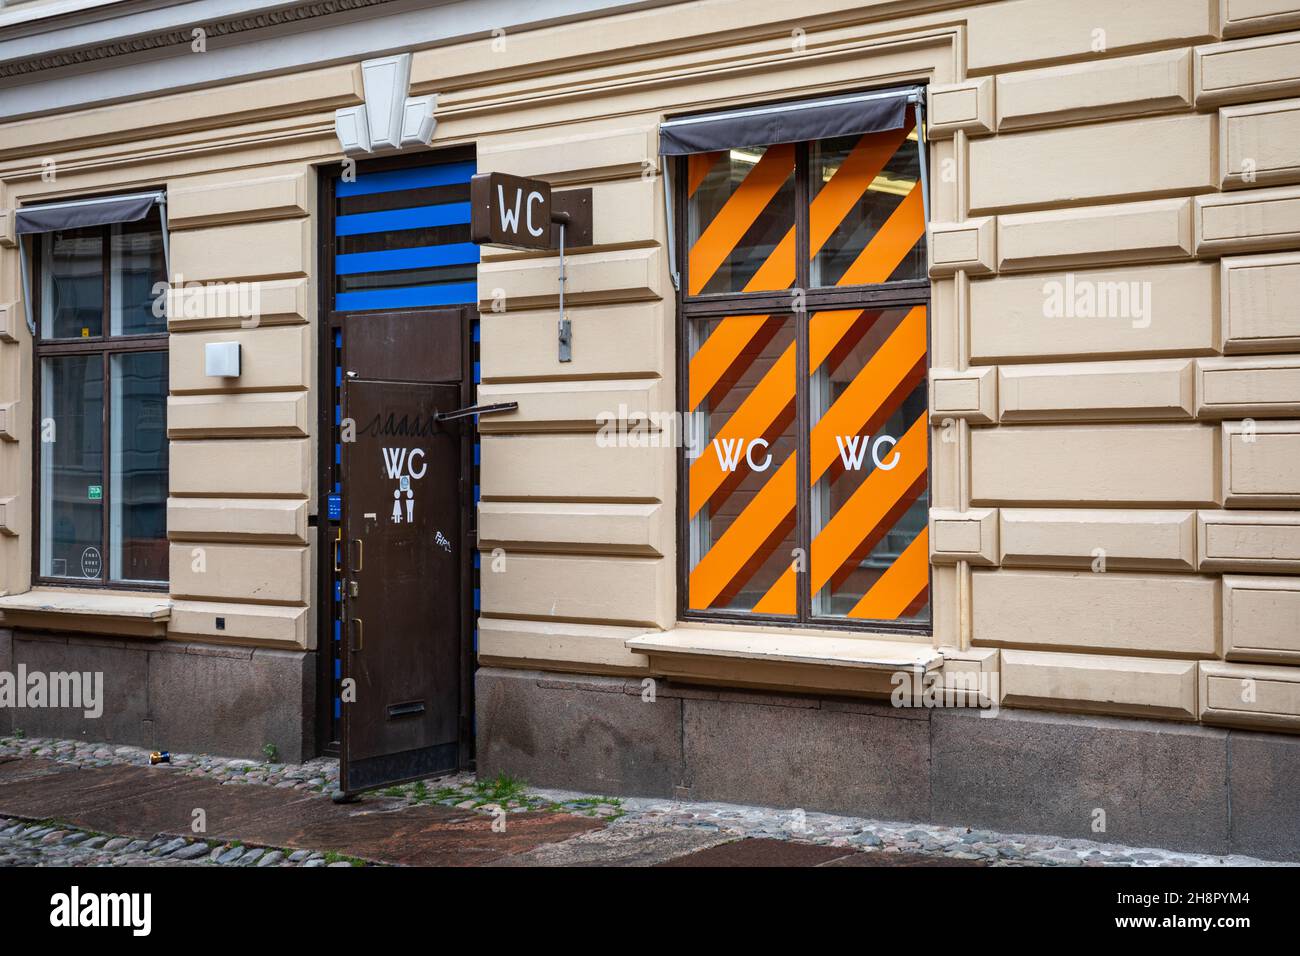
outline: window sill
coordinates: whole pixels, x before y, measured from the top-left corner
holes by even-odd
[[[0,597],[0,623],[7,627],[160,639],[164,637],[172,606],[170,598],[164,594],[143,592],[88,590],[41,587],[19,594]]]
[[[927,641],[844,636],[842,632],[799,632],[691,625],[640,635],[624,642],[629,649],[649,657],[651,671],[686,681],[741,687],[878,696],[890,693],[894,686],[893,675],[900,671],[920,675],[941,669],[944,655]]]

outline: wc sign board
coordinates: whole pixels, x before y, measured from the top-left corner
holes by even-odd
[[[550,184],[543,180],[526,178],[500,173],[482,173],[472,177],[470,187],[471,218],[470,229],[472,242],[524,249],[548,249],[552,247],[552,196]]]

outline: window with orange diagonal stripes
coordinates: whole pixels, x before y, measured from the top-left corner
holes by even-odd
[[[676,166],[682,229],[682,343],[687,352],[681,398],[689,437],[682,465],[685,568],[683,613],[690,617],[801,622],[907,630],[929,628],[927,342],[929,287],[926,272],[923,135],[909,106],[903,128],[831,139],[689,154]]]

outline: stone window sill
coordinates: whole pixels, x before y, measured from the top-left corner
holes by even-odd
[[[146,592],[112,591],[41,587],[19,594],[0,597],[0,623],[7,627],[35,630],[75,632],[92,635],[98,634],[142,638],[164,638],[171,611],[171,599],[165,594]]]
[[[894,687],[893,674],[902,671],[919,676],[942,668],[944,655],[928,642],[871,637],[845,637],[842,632],[786,631],[690,625],[640,635],[624,642],[628,648],[649,658],[651,671],[690,682],[808,692],[828,692],[877,696],[888,693]]]

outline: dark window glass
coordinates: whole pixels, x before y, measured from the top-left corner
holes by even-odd
[[[103,572],[103,403],[104,399],[103,358],[100,354],[56,356],[41,360],[42,391],[40,433],[41,573],[49,578],[99,579]]]
[[[36,566],[40,578],[83,585],[160,586],[167,582],[166,502],[168,487],[168,442],[166,432],[168,373],[165,302],[166,263],[158,210],[139,221],[38,235],[33,284],[40,319],[36,344],[38,384],[38,484]]]
[[[113,581],[163,582],[167,580],[166,503],[168,483],[168,442],[166,433],[167,355],[161,352],[124,352],[110,356],[112,406],[110,456],[111,504],[109,544],[109,577]]]
[[[103,333],[104,287],[104,233],[101,227],[48,233],[41,237],[41,338],[48,339],[84,338],[100,337]]]
[[[161,231],[155,216],[136,223],[115,224],[111,227],[110,264],[111,335],[139,335],[165,333],[166,318],[160,302],[157,284],[165,280],[165,263]]]

